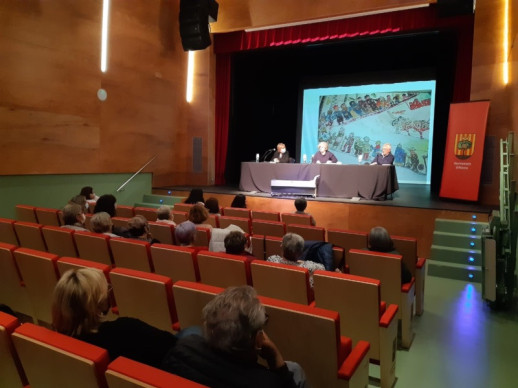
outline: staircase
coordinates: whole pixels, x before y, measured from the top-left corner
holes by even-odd
[[[175,203],[182,202],[187,197],[181,197],[164,195],[144,194],[142,202],[138,202],[133,205],[136,207],[140,207],[157,208],[163,205],[167,205],[173,207]]]
[[[488,223],[478,222],[476,218],[471,221],[464,221],[444,219],[436,219],[430,260],[428,260],[428,275],[440,277],[480,283],[482,280],[482,247],[481,236],[484,229],[488,227]]]

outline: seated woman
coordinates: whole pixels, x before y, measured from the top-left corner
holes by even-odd
[[[273,155],[271,159],[271,161],[275,162],[276,163],[289,163],[290,161],[289,153],[286,149],[286,147],[284,143],[278,143],[276,147],[276,150]]]
[[[204,203],[205,201],[203,195],[203,190],[198,188],[192,188],[188,197],[188,198],[183,202],[187,204],[191,204]]]
[[[107,235],[111,237],[120,237],[112,232],[113,223],[109,214],[105,212],[100,212],[95,214],[91,218],[90,223],[92,231],[96,233],[99,233]]]
[[[328,143],[324,141],[323,141],[318,144],[318,149],[319,151],[313,155],[312,159],[312,163],[322,164],[329,163],[337,163],[338,161],[336,157],[332,152],[328,151]]]
[[[204,250],[210,249],[206,246],[194,246],[194,242],[197,230],[196,231],[196,226],[193,222],[189,221],[184,221],[178,225],[175,229],[175,239],[176,245],[189,247],[194,249],[197,252]]]
[[[209,213],[203,204],[195,204],[190,208],[188,217],[189,221],[193,222],[197,226],[212,229],[212,225],[208,224],[207,221],[209,217]]]
[[[159,241],[153,238],[149,228],[148,220],[142,215],[138,215],[128,220],[128,229],[124,237],[125,237],[137,240],[144,241],[148,242],[152,244],[155,243],[159,243]]]
[[[156,328],[134,318],[122,317],[109,322],[106,317],[110,309],[110,289],[105,277],[101,271],[89,268],[81,268],[66,271],[57,283],[54,291],[52,307],[52,322],[55,329],[60,333],[74,337],[107,350],[111,360],[122,356],[156,367],[160,367],[163,360],[170,349],[174,347],[177,341],[177,337],[171,333]]]
[[[368,237],[368,250],[372,251],[388,253],[393,254],[400,255],[400,253],[395,250],[393,242],[388,232],[385,228],[381,227],[375,227],[370,230]],[[401,276],[402,284],[410,282],[412,278],[412,274],[410,272],[403,261],[401,261]]]
[[[86,213],[88,211],[92,212],[94,210],[89,208],[89,204],[86,199],[87,198],[82,195],[77,195],[75,196],[69,200],[68,204],[76,204],[81,206],[83,212]]]
[[[85,196],[86,200],[89,204],[90,205],[95,206],[96,201],[100,198],[94,193],[92,186],[87,186],[82,188],[79,195],[81,195]]]
[[[304,261],[298,259],[302,256],[304,249],[304,240],[300,235],[293,233],[288,233],[284,235],[281,245],[283,252],[283,257],[275,255],[268,257],[267,261],[271,262],[297,266],[308,269],[310,275],[309,279],[311,288],[313,286],[313,277],[312,275],[315,270],[325,270],[325,265],[308,260]]]
[[[64,207],[63,212],[63,216],[64,224],[60,227],[70,229],[81,231],[88,231],[85,226],[86,217],[80,205],[76,204],[69,204]]]
[[[237,194],[234,198],[230,206],[230,207],[237,208],[247,208],[246,201],[246,196],[242,194]]]
[[[173,225],[177,225],[176,224],[173,220],[173,215],[170,207],[166,205],[163,205],[158,208],[157,213],[157,218],[156,222],[164,223]]]
[[[116,215],[116,197],[110,194],[103,194],[105,195],[101,195],[97,201],[93,212],[95,213],[102,212],[107,212],[110,216],[111,217],[115,217]]]
[[[220,210],[219,203],[217,198],[211,197],[212,198],[208,198],[205,203],[205,207],[208,211],[210,215],[220,216]]]
[[[258,299],[255,291],[251,286],[229,287],[218,295],[203,308],[203,336],[196,335],[186,336],[180,339],[164,360],[163,369],[193,381],[212,387],[226,387],[275,388],[304,386],[305,380],[303,370],[297,363],[285,362],[280,352],[264,331],[268,318],[264,307]],[[268,368],[257,362],[258,357],[264,358]]]
[[[224,239],[224,243],[225,251],[228,254],[239,255],[244,256],[250,261],[256,259],[250,253],[247,249],[249,248],[249,242],[245,235],[242,231],[230,231]]]

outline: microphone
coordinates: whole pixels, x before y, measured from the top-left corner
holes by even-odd
[[[275,151],[276,149],[277,148],[273,148],[268,151]]]

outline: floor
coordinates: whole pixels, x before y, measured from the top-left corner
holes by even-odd
[[[435,388],[439,387],[454,388],[518,388],[518,309],[515,305],[514,311],[498,312],[492,311],[481,297],[481,286],[478,284],[427,276],[425,287],[425,310],[423,315],[414,319],[414,328],[415,336],[410,350],[398,350],[396,364],[396,388]],[[371,387],[379,386],[379,381],[371,381]],[[373,366],[370,374],[375,375],[377,366]]]

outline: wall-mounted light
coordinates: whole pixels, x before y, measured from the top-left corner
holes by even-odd
[[[194,57],[195,52],[193,51],[188,51],[188,64],[187,75],[186,96],[186,100],[188,103],[192,102],[193,94],[193,82],[195,58]]]
[[[106,73],[107,67],[107,54],[108,36],[109,14],[110,4],[110,0],[103,0],[102,28],[101,39],[101,71]]]

